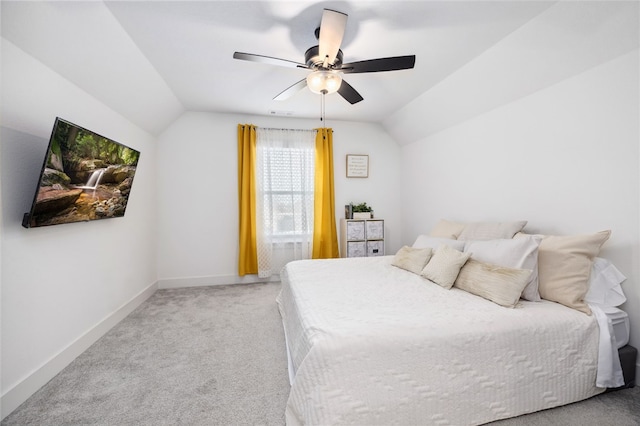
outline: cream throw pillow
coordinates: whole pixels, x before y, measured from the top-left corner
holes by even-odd
[[[452,239],[457,239],[460,234],[463,230],[465,225],[463,223],[459,223],[441,219],[431,231],[429,235],[433,237]]]
[[[515,307],[519,300],[523,290],[531,274],[531,270],[511,268],[481,262],[470,258],[462,268],[454,284],[455,287],[489,300],[497,304],[507,307]]]
[[[404,246],[397,252],[392,261],[391,265],[401,268],[419,275],[432,256],[433,252],[433,248],[415,248]]]
[[[464,227],[463,231],[457,236],[457,239],[462,240],[481,240],[504,239],[509,239],[522,230],[527,223],[527,221],[515,221],[511,222],[477,222],[467,223]]]
[[[421,273],[422,276],[432,281],[446,289],[450,289],[453,285],[460,270],[470,257],[471,253],[463,253],[442,243],[436,250],[431,259],[424,268]]]
[[[589,288],[589,281],[593,260],[599,254],[601,246],[607,241],[611,233],[610,229],[593,234],[587,235],[561,236],[544,236],[539,247],[538,260],[539,290],[541,298],[557,302],[590,315],[591,311],[584,300]]]

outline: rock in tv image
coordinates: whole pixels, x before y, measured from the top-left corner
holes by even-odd
[[[25,213],[22,224],[25,228],[119,217],[124,216],[137,167],[140,152],[60,118],[56,118],[30,212]]]

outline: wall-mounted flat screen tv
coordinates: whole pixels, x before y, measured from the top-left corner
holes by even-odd
[[[140,152],[60,118],[56,118],[31,208],[24,216],[22,224],[25,228],[120,217],[124,216],[137,167]]]

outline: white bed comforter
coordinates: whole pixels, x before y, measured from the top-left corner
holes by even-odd
[[[390,265],[392,256],[384,257],[290,262],[281,272],[282,290],[277,300],[283,320],[292,370],[292,385],[286,411],[287,425],[308,424],[336,425],[341,424],[399,424],[474,425],[553,407],[588,398],[604,390],[594,386],[597,368],[599,330],[595,318],[552,302],[523,302],[518,308],[510,309],[457,289],[446,290],[416,275]]]

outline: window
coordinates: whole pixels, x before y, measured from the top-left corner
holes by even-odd
[[[314,211],[315,131],[310,130],[258,129],[256,137],[256,238],[259,276],[266,277],[280,270],[288,261],[311,258],[313,233]]]
[[[260,198],[263,205],[262,225],[267,233],[273,237],[274,241],[299,241],[310,237],[313,231],[314,161],[314,152],[313,147],[265,146],[261,147],[258,140],[258,191],[263,194]]]

